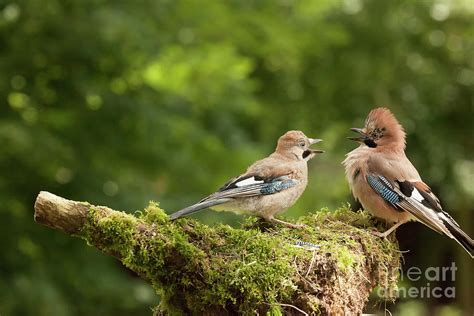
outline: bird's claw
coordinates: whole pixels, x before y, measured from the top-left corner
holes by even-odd
[[[371,233],[371,234],[380,238],[386,239],[388,235],[388,234],[385,233],[387,232],[382,233],[378,231],[374,230],[369,232]]]
[[[302,224],[295,224],[291,223],[281,220],[275,218],[271,218],[270,221],[270,222],[283,225],[289,228],[296,229],[301,229],[306,227],[306,225]]]

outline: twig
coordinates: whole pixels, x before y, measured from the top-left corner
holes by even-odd
[[[265,303],[270,306],[273,305],[277,305],[285,307],[290,307],[298,311],[304,315],[309,316],[309,314],[299,308],[295,306],[290,304],[280,303],[272,303],[274,304]]]
[[[307,277],[312,269],[314,264],[316,255],[316,251],[314,249],[313,252],[312,259],[311,259],[309,267],[305,275],[305,277]]]

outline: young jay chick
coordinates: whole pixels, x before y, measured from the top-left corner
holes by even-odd
[[[299,226],[274,218],[274,216],[284,211],[295,203],[306,188],[308,173],[307,162],[317,154],[324,151],[311,149],[311,145],[319,142],[322,140],[309,138],[300,131],[289,131],[279,138],[275,152],[269,156],[252,164],[246,172],[230,180],[216,192],[206,197],[197,203],[174,213],[169,216],[173,220],[186,215],[191,214],[206,208],[211,208],[218,211],[224,210],[258,216],[268,221],[285,225],[294,228]]]
[[[384,219],[395,224],[385,232],[376,234],[382,237],[386,237],[398,227],[409,220],[417,220],[434,230],[455,240],[474,258],[474,242],[459,226],[451,216],[441,208],[439,199],[434,195],[429,186],[422,181],[419,174],[405,154],[405,132],[393,114],[387,108],[376,108],[370,112],[366,120],[364,128],[351,128],[361,136],[348,138],[360,143],[359,147],[349,153],[343,163],[345,167],[346,175],[354,197],[360,201],[363,207],[377,217]]]

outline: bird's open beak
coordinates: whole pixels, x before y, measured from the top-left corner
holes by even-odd
[[[311,146],[312,145],[318,143],[324,140],[320,139],[318,139],[308,138],[308,140]],[[324,151],[323,150],[313,149],[309,149],[310,152],[315,154],[318,153],[324,153]]]
[[[348,137],[349,140],[351,140],[359,142],[363,142],[367,140],[368,139],[368,135],[366,134],[362,128],[351,128],[350,130],[355,132],[361,135],[357,137]]]

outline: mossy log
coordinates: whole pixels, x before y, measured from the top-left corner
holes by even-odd
[[[385,293],[392,293],[397,283],[400,254],[395,240],[384,240],[370,234],[370,216],[364,212],[351,212],[348,206],[331,212],[325,209],[298,219],[307,226],[302,229],[292,229],[266,224],[254,218],[248,218],[241,228],[233,228],[227,225],[207,226],[187,217],[171,222],[165,212],[152,202],[144,211],[132,215],[105,207],[67,200],[47,192],[40,192],[35,203],[35,220],[39,223],[85,239],[89,245],[117,258],[126,266],[151,283],[162,301],[155,312],[166,314],[222,315],[239,314],[293,315],[306,314],[356,315],[361,314],[371,292],[377,286],[385,289]]]

